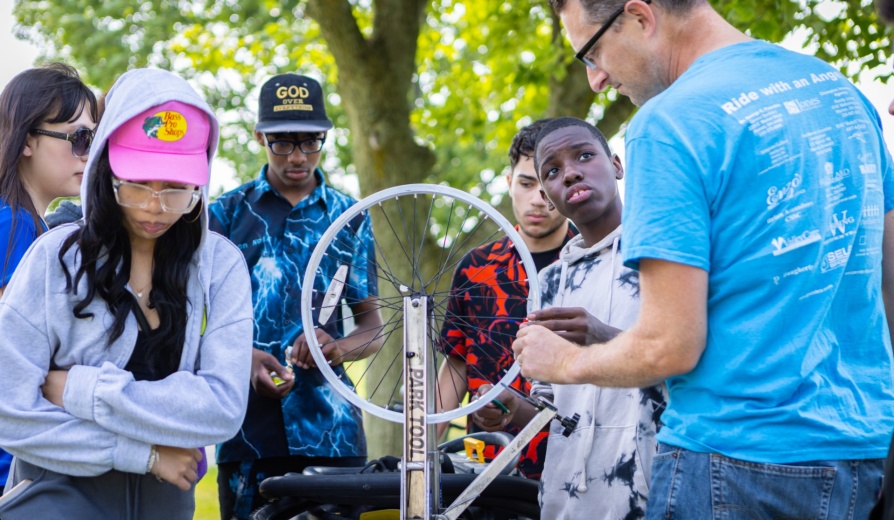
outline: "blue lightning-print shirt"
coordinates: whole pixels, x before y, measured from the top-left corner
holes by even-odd
[[[266,164],[257,179],[224,194],[209,206],[211,229],[225,235],[242,250],[251,273],[253,307],[255,320],[254,347],[272,355],[285,365],[284,351],[303,333],[300,301],[304,274],[314,248],[330,225],[357,201],[327,186],[321,170],[314,171],[319,185],[310,195],[294,206],[277,192],[266,179]],[[283,400],[266,398],[250,391],[247,415],[241,429],[235,437],[217,447],[217,460],[221,462],[243,461],[286,456],[343,457],[366,456],[366,443],[360,411],[339,395],[325,380],[318,369],[304,370],[296,367],[294,388]],[[343,296],[349,305],[378,293],[374,267],[372,228],[368,213],[364,212],[349,223],[331,243],[351,245],[336,252],[332,245],[320,264],[320,272],[314,280],[320,302],[332,278],[341,263],[352,266]],[[336,325],[342,322],[335,316],[324,329],[335,339],[344,334]],[[341,375],[344,370],[340,365],[334,370]]]

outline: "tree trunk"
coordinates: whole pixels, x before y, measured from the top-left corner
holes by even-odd
[[[338,91],[350,123],[353,156],[363,195],[369,195],[400,184],[423,182],[434,167],[435,155],[427,148],[416,143],[410,123],[413,77],[417,70],[416,56],[417,42],[428,2],[424,0],[379,0],[375,2],[372,34],[368,37],[361,33],[348,0],[308,0],[306,13],[318,23],[339,70]],[[557,18],[553,41],[561,66],[551,80],[549,116],[572,115],[585,118],[596,95],[590,90],[582,65],[567,59],[567,47],[561,44]],[[370,457],[401,454],[402,432],[400,426],[366,415],[365,421]],[[633,109],[625,99],[608,108],[601,128],[608,138],[614,134]],[[373,223],[379,245],[386,251],[398,246],[389,240],[391,233],[381,218]],[[366,377],[389,387],[394,385],[393,373],[384,374],[374,365]],[[379,354],[389,359],[402,347],[400,338],[392,338]],[[392,267],[400,278],[411,279],[411,265]],[[386,284],[379,284],[382,296],[395,296],[397,292]],[[393,214],[394,222],[401,217]]]
[[[338,91],[350,123],[353,156],[363,195],[369,195],[393,186],[424,181],[434,165],[435,156],[429,149],[416,143],[410,123],[412,80],[417,68],[416,59],[417,41],[427,1],[420,0],[376,0],[372,35],[367,38],[360,31],[347,0],[309,0],[306,13],[317,21],[339,69]],[[369,458],[376,458],[386,454],[400,456],[402,448],[402,430],[400,426],[365,414],[365,428],[369,444]],[[390,230],[386,230],[387,223],[374,220],[374,230],[381,248],[390,251]],[[393,373],[385,374],[374,365],[366,377],[371,381],[383,380],[383,385],[394,386]],[[379,354],[390,359],[401,346],[401,338],[392,338]],[[398,276],[407,279],[411,279],[411,266],[392,266]],[[387,284],[379,283],[382,296],[393,296],[397,292]]]

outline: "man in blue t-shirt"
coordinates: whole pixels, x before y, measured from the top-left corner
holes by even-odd
[[[894,258],[882,255],[882,244],[894,238],[894,178],[878,115],[865,98],[836,70],[821,61],[754,40],[729,25],[703,0],[552,0],[595,91],[612,86],[641,107],[625,133],[628,164],[623,240],[625,265],[640,270],[642,312],[634,326],[611,341],[593,348],[578,348],[539,326],[524,327],[513,345],[525,376],[560,383],[591,383],[603,386],[644,386],[666,379],[670,397],[653,466],[647,517],[709,519],[727,514],[745,518],[865,518],[879,491],[887,442],[894,427],[894,390],[890,335],[882,298],[894,297],[890,275]]]
[[[356,201],[328,186],[319,165],[326,133],[333,125],[326,115],[321,86],[311,78],[293,73],[271,77],[261,88],[256,138],[266,151],[268,161],[257,178],[224,195],[210,205],[211,228],[233,241],[243,252],[251,274],[255,325],[251,386],[247,414],[240,433],[217,448],[219,498],[222,518],[249,518],[250,512],[265,503],[258,493],[258,485],[264,478],[302,471],[307,466],[363,466],[366,458],[366,444],[360,411],[333,391],[313,363],[304,334],[300,303],[304,275],[314,247],[333,222]],[[368,357],[382,345],[376,334],[383,324],[377,305],[371,302],[378,294],[371,221],[365,212],[350,222],[333,240],[357,246],[323,256],[315,283],[321,300],[340,265],[351,265],[344,296],[353,313],[356,328],[344,338],[333,320],[314,331],[326,357],[341,376],[347,378],[340,363],[346,353],[355,352],[350,359]],[[288,360],[294,364],[294,376],[284,367]],[[293,347],[290,361],[284,357],[289,346]],[[271,372],[283,381],[277,386]]]

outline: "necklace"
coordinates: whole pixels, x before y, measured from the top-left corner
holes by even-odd
[[[139,290],[135,289],[133,284],[131,284],[131,288],[136,292],[136,295],[138,299],[142,300],[144,293],[145,292],[151,288],[151,281],[149,284],[144,287],[144,288]]]

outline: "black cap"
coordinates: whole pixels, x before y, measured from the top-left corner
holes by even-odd
[[[309,77],[292,73],[273,76],[262,86],[259,101],[259,120],[255,127],[257,131],[265,133],[308,132],[325,132],[333,127],[333,122],[326,116],[322,88],[318,82]]]

